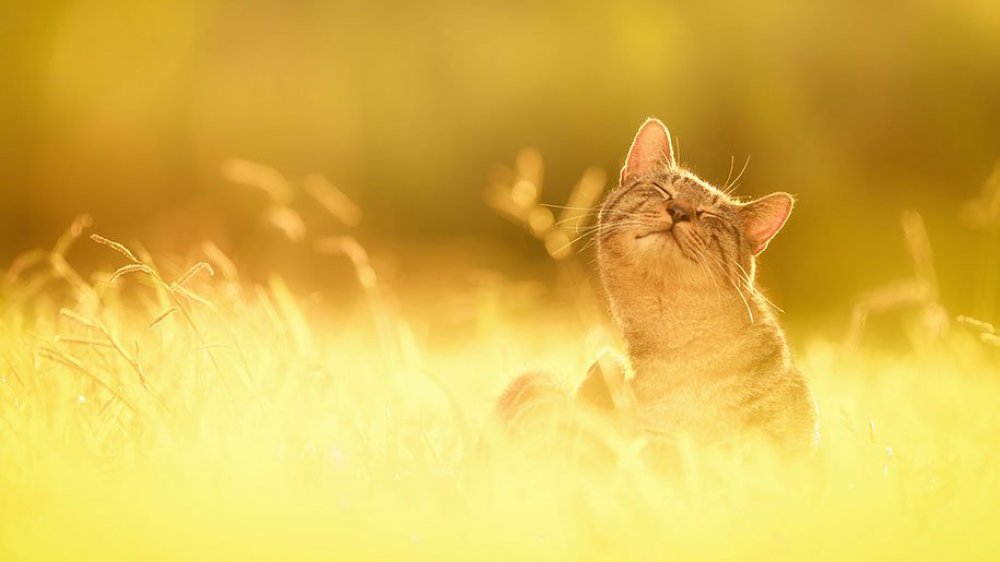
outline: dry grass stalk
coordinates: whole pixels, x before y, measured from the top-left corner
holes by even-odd
[[[113,283],[118,281],[122,277],[134,273],[144,273],[151,276],[155,275],[154,271],[144,264],[133,263],[135,264],[125,265],[114,272],[108,280]]]
[[[113,348],[113,346],[110,342],[89,339],[68,337],[62,336],[57,336],[56,340],[60,343],[89,346],[94,347],[100,347]]]
[[[998,293],[997,288],[1000,284],[1000,262],[996,258],[1000,253],[1000,161],[998,161],[982,187],[980,196],[965,203],[960,212],[959,217],[965,225],[981,234],[980,254],[986,258],[978,261],[979,271],[976,287],[978,309],[977,316],[999,321],[997,306]]]
[[[353,227],[359,225],[362,219],[362,210],[337,187],[320,174],[311,174],[305,178],[304,187],[305,192],[312,197],[332,216],[346,226]]]
[[[961,324],[971,328],[983,334],[996,334],[996,330],[992,324],[973,318],[961,315],[957,317],[956,321]]]
[[[367,291],[377,291],[377,280],[375,272],[370,263],[367,253],[354,237],[348,236],[340,236],[338,237],[328,237],[317,240],[315,247],[317,252],[325,254],[339,254],[348,257],[354,267],[360,285]]]
[[[607,187],[607,175],[598,167],[589,167],[572,189],[565,205],[549,205],[541,203],[543,167],[541,154],[535,148],[525,148],[516,156],[514,168],[499,168],[494,174],[484,195],[487,203],[497,212],[518,224],[534,237],[542,242],[548,255],[558,264],[559,286],[572,297],[576,305],[575,309],[584,324],[589,326],[599,324],[601,316],[593,290],[581,265],[575,257],[590,243],[588,239],[597,227],[588,223],[596,217],[599,203]],[[552,209],[559,209],[558,218]]]
[[[271,298],[264,287],[256,284],[255,291],[257,296],[258,302],[263,308],[273,327],[279,331],[279,333],[286,337],[289,337],[289,330],[277,312]]]
[[[142,264],[141,260],[134,255],[129,249],[122,244],[108,239],[96,234],[92,234],[90,237],[92,241],[110,248],[126,257],[132,264]]]
[[[906,211],[899,217],[907,251],[913,261],[914,271],[913,277],[889,283],[871,290],[858,299],[853,309],[851,321],[844,343],[845,349],[854,350],[859,344],[870,314],[875,313],[882,313],[905,308],[915,307],[922,310],[922,324],[929,334],[940,335],[948,329],[948,313],[940,300],[937,275],[933,262],[933,253],[922,217],[916,211]]]
[[[142,261],[130,250],[122,244],[95,234],[90,237],[96,242],[113,249],[127,258],[136,266],[142,266],[135,270],[148,275],[153,281],[159,293],[164,296],[163,300],[169,300],[172,304],[182,315],[201,345],[206,345],[206,340],[194,317],[184,304],[184,300],[197,302],[214,312],[218,313],[218,309],[213,304],[182,285],[165,281],[148,256],[148,252],[143,250],[143,255],[148,258]],[[146,386],[145,380],[138,362],[129,357],[105,329],[99,324],[90,324],[101,330],[115,346],[119,352],[133,367],[139,375],[142,382]],[[209,358],[223,382],[223,386],[228,390],[228,383],[225,379],[224,372],[216,357],[211,351],[207,351]],[[193,267],[181,280],[186,282],[195,274],[205,268],[205,263]],[[165,313],[158,316],[153,322],[160,321],[170,313]],[[76,319],[83,321],[82,317],[76,315]]]
[[[272,276],[269,281],[270,294],[273,298],[275,312],[279,314],[291,337],[291,341],[299,353],[304,353],[312,349],[312,336],[305,316],[297,304],[292,293],[284,282],[278,276]]]
[[[83,231],[89,228],[93,225],[93,220],[91,216],[87,215],[80,215],[74,219],[70,226],[57,241],[53,249],[52,253],[62,256],[66,256],[70,248],[82,235]]]
[[[81,339],[58,337],[61,342],[82,344],[87,343],[101,347],[109,347],[115,350],[135,372],[140,383],[147,392],[151,390],[142,368],[137,359],[128,354],[108,327],[100,321],[86,318],[68,309],[62,309],[59,314],[73,320],[90,329],[98,332],[105,338],[104,342]]]
[[[316,241],[315,248],[317,252],[322,254],[345,255],[351,262],[358,280],[363,290],[371,311],[378,335],[388,366],[396,364],[402,355],[403,344],[402,344],[397,321],[390,312],[379,287],[375,271],[371,265],[367,251],[352,236],[325,237]]]
[[[981,342],[990,345],[1000,347],[1000,337],[992,324],[977,319],[962,315],[955,319],[958,323],[970,328],[977,332]]]
[[[236,283],[239,279],[238,269],[233,261],[212,241],[204,241],[201,247],[202,251],[205,255],[221,273],[222,277],[227,281]]]
[[[60,310],[60,315],[64,317],[72,320],[84,326],[93,330],[100,331],[100,327],[95,322],[84,317],[69,309],[64,308]]]
[[[59,363],[81,374],[108,392],[115,398],[121,401],[130,410],[137,416],[141,418],[140,411],[136,406],[120,389],[116,390],[114,388],[88,369],[78,360],[56,349],[46,347],[41,349],[39,353],[41,357],[51,361]]]
[[[997,161],[991,173],[983,184],[980,197],[966,202],[961,209],[960,218],[965,225],[972,229],[979,230],[995,229],[1000,223],[1000,161]]]
[[[265,214],[265,219],[267,223],[276,228],[290,241],[294,243],[302,242],[306,237],[307,233],[307,229],[304,221],[299,213],[293,209],[287,206],[271,206]]]
[[[9,287],[19,280],[25,271],[40,263],[44,262],[47,257],[47,253],[39,249],[35,249],[24,253],[16,257],[4,274],[4,284]]]
[[[267,196],[269,200],[278,205],[289,205],[294,199],[294,192],[288,180],[275,168],[259,163],[237,158],[232,158],[225,161],[222,166],[222,176],[234,183],[258,189]]]
[[[236,158],[225,161],[222,167],[222,175],[231,182],[259,189],[268,197],[269,203],[264,213],[265,222],[280,231],[290,242],[299,243],[306,239],[308,232],[307,226],[300,213],[291,206],[297,199],[296,191],[288,180],[277,170],[266,165]],[[333,184],[320,174],[310,174],[305,178],[303,190],[329,214],[344,225],[350,227],[356,226],[361,222],[362,210]]]
[[[51,281],[61,279],[67,283],[76,295],[78,302],[83,306],[94,310],[98,304],[99,298],[93,288],[67,263],[66,256],[72,246],[80,237],[85,229],[92,225],[92,218],[88,215],[79,215],[57,240],[51,251],[32,250],[17,257],[5,273],[4,278],[4,288],[13,288],[27,271],[37,265],[48,263],[50,271],[43,273],[26,283],[20,283],[19,292],[15,293],[4,307],[8,308],[25,301],[37,294]]]
[[[170,285],[174,288],[182,287],[185,285],[194,277],[199,273],[203,271],[205,272],[211,277],[215,275],[214,269],[208,264],[204,262],[199,262],[192,267],[176,281]]]
[[[149,327],[152,328],[156,327],[173,313],[178,311],[180,309],[177,307],[171,307],[159,315],[150,322]]]
[[[513,170],[503,169],[497,174],[485,193],[485,199],[492,208],[521,226],[536,238],[542,241],[548,254],[555,260],[565,260],[574,255],[574,245],[585,237],[580,232],[595,212],[595,207],[605,188],[607,179],[604,171],[594,167],[587,169],[572,190],[566,205],[550,206],[541,203],[543,166],[541,156],[535,148],[525,148],[517,155]],[[550,207],[562,208],[558,219]]]

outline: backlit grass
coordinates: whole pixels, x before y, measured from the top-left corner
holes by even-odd
[[[278,277],[263,287],[240,282],[237,269],[213,246],[206,246],[206,263],[171,274],[160,272],[151,257],[96,237],[124,267],[87,282],[74,273],[65,252],[88,224],[78,223],[55,249],[11,270],[4,293],[0,329],[0,559],[9,560],[323,560],[400,558],[413,560],[626,559],[670,560],[701,559],[994,559],[999,555],[1000,489],[997,446],[1000,441],[1000,372],[996,348],[960,327],[904,356],[861,348],[849,353],[821,338],[796,351],[820,404],[823,441],[817,456],[800,462],[681,448],[680,463],[664,474],[643,462],[641,440],[618,444],[618,467],[611,472],[592,471],[570,458],[527,451],[499,438],[491,423],[493,401],[506,382],[527,368],[549,368],[569,387],[604,346],[615,345],[612,329],[542,302],[516,314],[476,298],[470,327],[433,340],[420,332],[421,318],[405,318],[381,300],[362,250],[343,239],[369,290],[356,308],[336,309],[293,295]]]

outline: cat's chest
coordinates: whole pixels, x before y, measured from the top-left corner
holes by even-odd
[[[728,388],[749,373],[743,374],[750,366],[737,348],[717,348],[713,352],[697,351],[683,351],[645,361],[634,361],[633,366],[636,374],[630,384],[638,402],[648,402],[663,398],[665,395],[686,396],[703,398],[722,387]]]
[[[640,427],[654,431],[682,431],[706,437],[717,437],[745,425],[745,405],[755,402],[766,390],[756,383],[750,373],[736,372],[720,372],[719,367],[711,362],[700,362],[701,370],[690,364],[684,366],[686,370],[684,376],[675,376],[676,373],[649,373],[632,380],[630,385],[635,396],[635,415]]]

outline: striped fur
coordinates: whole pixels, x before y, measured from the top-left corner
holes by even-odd
[[[808,449],[819,439],[814,404],[807,383],[794,364],[783,331],[770,304],[755,285],[756,259],[782,226],[792,209],[792,197],[782,192],[746,203],[711,185],[676,164],[666,128],[657,120],[648,120],[637,135],[623,169],[620,188],[608,195],[601,209],[597,234],[598,267],[616,325],[622,330],[634,377],[626,382],[623,369],[606,359],[597,361],[579,387],[575,401],[599,410],[615,411],[633,427],[656,437],[686,435],[711,444],[756,436],[793,449]],[[501,396],[498,406],[501,418],[508,427],[531,428],[529,421],[550,420],[575,402],[543,373],[529,373],[514,381]]]
[[[664,129],[644,150],[662,155],[655,163],[632,171],[633,157],[622,174],[623,184],[607,198],[600,213],[598,235],[598,266],[615,321],[623,331],[635,376],[631,383],[636,403],[636,417],[640,425],[656,435],[683,433],[714,442],[755,434],[792,447],[807,446],[817,438],[813,401],[804,378],[795,366],[782,330],[769,304],[755,284],[756,256],[766,247],[791,211],[792,199],[786,194],[775,194],[756,201],[742,202],[676,165],[668,144],[656,146],[657,139],[670,138],[662,124],[653,119],[637,135],[637,145],[647,127]]]

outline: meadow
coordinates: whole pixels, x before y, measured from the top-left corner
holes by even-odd
[[[570,388],[602,348],[621,348],[598,295],[585,282],[586,261],[563,249],[587,243],[572,239],[603,187],[603,175],[586,174],[562,212],[540,204],[530,181],[492,188],[486,201],[544,242],[566,278],[542,296],[498,280],[446,301],[383,287],[363,245],[349,236],[316,240],[317,251],[352,264],[359,297],[336,307],[322,296],[296,294],[275,270],[268,282],[251,282],[217,246],[208,241],[184,259],[149,255],[139,243],[109,241],[88,217],[81,217],[48,249],[26,253],[6,269],[0,307],[0,552],[2,560],[247,560],[440,559],[665,560],[712,559],[773,560],[992,560],[1000,556],[1000,458],[1000,348],[992,326],[943,311],[932,291],[900,285],[874,291],[855,315],[855,331],[863,331],[867,315],[904,305],[924,311],[900,325],[910,344],[905,350],[879,348],[859,335],[800,338],[795,352],[819,402],[822,440],[818,453],[800,460],[679,446],[678,465],[666,475],[645,461],[642,438],[614,444],[615,464],[611,471],[592,471],[581,458],[525,448],[498,435],[493,419],[493,401],[506,383],[525,369],[548,369]],[[84,278],[74,267],[74,252],[84,245],[103,250],[112,268]],[[912,215],[902,221],[920,281],[922,225]],[[305,236],[294,216],[273,205],[269,214],[279,236]],[[464,320],[442,336],[426,328],[454,308]],[[326,198],[350,223],[351,206]]]
[[[0,561],[125,560],[1000,560],[1000,165],[1000,2],[983,0],[839,3],[727,0],[720,2],[371,2],[239,0],[5,2],[0,10]],[[666,462],[658,462],[648,441],[587,424],[560,448],[541,436],[512,441],[497,427],[494,405],[505,385],[527,370],[545,370],[571,390],[603,349],[623,350],[594,273],[593,210],[614,183],[637,127],[651,115],[669,125],[678,161],[700,177],[750,199],[783,190],[798,198],[792,217],[760,259],[759,275],[818,403],[822,437],[815,455],[781,459],[759,449],[708,450],[680,440]]]

